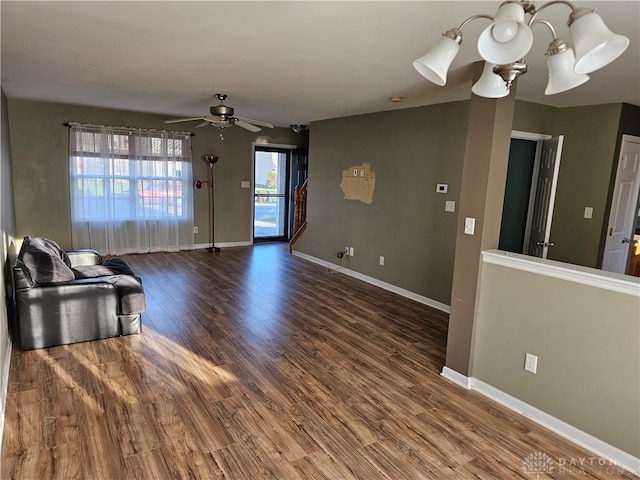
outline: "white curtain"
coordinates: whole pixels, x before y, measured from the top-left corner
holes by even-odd
[[[105,255],[194,249],[193,225],[192,166],[190,133],[135,129],[94,125],[70,124],[70,187],[73,248],[93,248]]]

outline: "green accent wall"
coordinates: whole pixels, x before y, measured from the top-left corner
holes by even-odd
[[[622,104],[608,104],[591,106],[564,108],[558,110],[555,134],[565,135],[560,167],[554,214],[551,232],[551,241],[556,245],[549,249],[549,258],[569,263],[593,267],[597,267],[601,237],[602,225],[608,221],[608,206],[607,202],[612,169],[616,159],[616,149]],[[593,217],[589,220],[584,218],[584,207],[593,207]]]
[[[541,134],[553,135],[555,131],[558,108],[522,101],[516,101],[513,122],[513,130]]]
[[[9,99],[10,137],[13,160],[13,176],[18,236],[44,236],[55,240],[64,248],[72,248],[69,190],[68,155],[68,128],[62,124],[69,121],[140,128],[177,130],[194,132],[192,147],[194,178],[207,180],[207,166],[201,159],[204,154],[218,154],[219,160],[215,166],[215,243],[245,243],[250,241],[252,232],[251,204],[253,200],[252,190],[241,188],[241,181],[251,180],[253,167],[252,142],[296,145],[306,148],[308,140],[306,135],[299,135],[287,128],[264,129],[255,134],[237,126],[226,130],[224,141],[220,140],[217,129],[209,127],[195,129],[196,122],[167,125],[163,122],[170,117],[161,115],[84,106]],[[196,245],[210,243],[209,203],[206,189],[194,191],[194,207],[195,223],[199,228],[199,233],[194,235]]]
[[[465,146],[468,105],[465,101],[315,122],[311,123],[309,157],[308,228],[294,249],[322,260],[340,265],[337,253],[347,246],[355,248],[354,256],[348,259],[345,267],[448,305],[450,300],[457,217],[457,212],[445,212],[445,200],[458,201]],[[343,169],[369,162],[376,177],[373,203],[368,204],[355,200],[346,200],[340,186]],[[448,184],[448,192],[444,194],[435,193],[437,183]],[[379,266],[379,256],[385,256],[385,266]]]
[[[609,209],[613,191],[613,185],[622,136],[626,134],[640,136],[640,107],[627,104],[609,104],[562,108],[557,108],[519,101],[515,107],[513,130],[552,135],[565,135],[559,174],[556,202],[550,240],[555,244],[549,251],[549,258],[568,263],[594,267],[601,266]],[[584,207],[593,207],[593,217],[589,220],[584,218]]]

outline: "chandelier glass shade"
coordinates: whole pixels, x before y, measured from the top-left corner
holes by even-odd
[[[525,11],[520,3],[504,3],[499,8],[492,23],[482,32],[478,40],[477,48],[480,55],[485,61],[495,64],[507,64],[515,62],[523,58],[528,52],[533,44],[533,35],[531,29],[525,22]]]
[[[459,29],[451,29],[443,34],[431,50],[430,50],[422,57],[414,61],[413,65],[416,70],[426,78],[437,85],[442,86],[446,85],[446,79],[448,70],[451,64],[458,53],[462,37],[461,33]]]
[[[472,86],[472,93],[489,98],[500,98],[508,95],[510,87],[517,78],[528,70],[524,59],[531,49],[533,42],[532,26],[545,25],[551,33],[552,39],[546,51],[549,76],[545,94],[550,95],[560,93],[579,86],[589,80],[588,74],[607,65],[619,57],[628,47],[629,39],[608,29],[601,17],[593,9],[578,7],[566,0],[552,0],[538,7],[532,2],[521,0],[507,0],[500,5],[495,15],[478,14],[466,19],[459,27],[448,30],[426,54],[413,62],[414,68],[427,79],[439,86],[446,84],[448,70],[459,51],[463,36],[461,31],[469,22],[481,18],[489,19],[492,23],[483,30],[478,39],[477,48],[480,55],[485,62],[485,67],[479,80]],[[546,8],[560,3],[572,9],[567,21],[571,43],[557,36],[554,27],[546,20],[538,19],[539,14]]]
[[[482,74],[478,81],[472,86],[472,92],[477,95],[487,98],[502,98],[508,96],[509,90],[505,81],[493,71],[496,65],[485,61],[485,63]]]

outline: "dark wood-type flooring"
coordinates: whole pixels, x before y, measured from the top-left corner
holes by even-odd
[[[1,478],[44,479],[170,479],[177,478],[253,480],[338,479],[437,479],[636,478],[615,466],[571,466],[568,459],[593,459],[594,455],[480,395],[465,390],[441,377],[446,345],[447,314],[290,255],[282,243],[227,249],[215,255],[202,251],[124,256],[144,281],[148,306],[141,335],[12,354],[1,462]]]

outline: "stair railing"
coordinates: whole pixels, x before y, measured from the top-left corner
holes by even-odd
[[[293,251],[293,246],[297,241],[305,230],[307,225],[306,220],[306,211],[307,191],[308,179],[300,186],[296,186],[294,192],[294,211],[293,234],[289,243],[289,250],[291,254]]]

